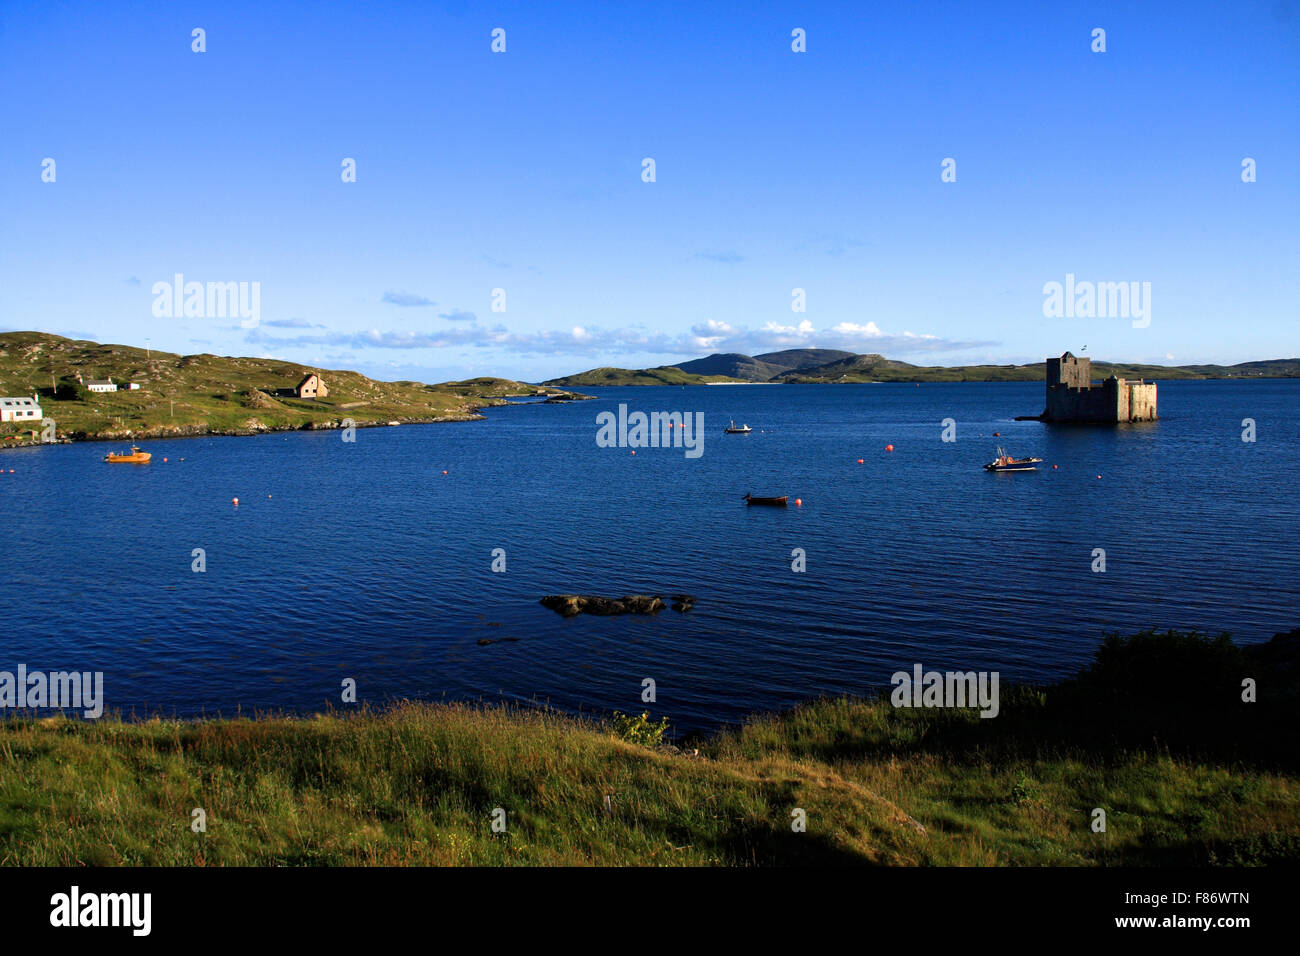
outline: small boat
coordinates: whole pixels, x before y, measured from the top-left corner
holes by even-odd
[[[787,507],[788,496],[772,497],[761,497],[753,496],[747,493],[744,497],[748,506],[753,506],[757,505],[764,506]]]
[[[1041,458],[1029,458],[1015,459],[1005,453],[1004,449],[999,446],[997,458],[984,466],[985,470],[996,472],[1025,471],[1036,470],[1036,464],[1043,462]]]
[[[110,453],[104,457],[104,461],[115,463],[148,463],[151,459],[151,453],[141,451],[138,446],[132,445],[129,453],[122,454]]]
[[[738,427],[735,424],[733,419],[728,427],[723,431],[727,434],[748,434],[752,432],[752,428],[745,423]]]

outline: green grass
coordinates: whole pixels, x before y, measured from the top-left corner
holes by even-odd
[[[560,392],[495,377],[430,386],[410,381],[380,382],[351,371],[317,369],[276,360],[203,354],[184,356],[126,346],[77,341],[43,333],[0,333],[0,395],[28,395],[38,391],[44,417],[53,418],[58,438],[140,439],[205,434],[252,434],[264,431],[311,427],[335,427],[346,418],[358,424],[465,420],[479,417],[478,409],[502,403],[507,396]],[[330,391],[328,397],[319,401],[297,399],[290,392],[309,370],[320,372]],[[85,380],[110,378],[121,387],[134,380],[141,389],[95,394],[75,387],[78,372]],[[4,423],[0,433],[11,441],[40,425]],[[74,391],[80,396],[74,400],[54,397]]]
[[[648,740],[645,721],[600,723],[534,710],[406,703],[385,711],[311,717],[129,723],[12,718],[0,724],[0,862],[27,865],[294,865],[298,864],[741,865],[802,864],[979,865],[1263,864],[1300,860],[1300,787],[1294,743],[1295,694],[1276,692],[1293,668],[1298,631],[1256,653],[1194,635],[1142,635],[1105,644],[1089,672],[1055,687],[1003,689],[1001,717],[986,721],[971,711],[895,709],[883,700],[822,699],[786,714],[762,717],[701,743],[652,749],[619,736]],[[1257,704],[1241,704],[1231,669],[1240,665],[1272,690]],[[191,810],[207,812],[207,832],[191,832]],[[1108,813],[1105,834],[1089,827],[1096,806]],[[1191,682],[1149,691],[1160,674]],[[492,812],[506,810],[506,833],[492,832]],[[807,812],[807,832],[790,828],[794,809]]]
[[[716,382],[740,382],[744,380],[721,375],[702,375],[686,372],[674,366],[668,366],[639,370],[633,370],[611,367],[604,367],[548,381],[547,385],[574,387],[644,385],[700,385]]]

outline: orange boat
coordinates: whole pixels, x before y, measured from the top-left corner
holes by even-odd
[[[129,454],[121,454],[111,453],[105,456],[104,461],[115,463],[148,463],[151,459],[151,453],[141,451],[138,447],[133,445]]]

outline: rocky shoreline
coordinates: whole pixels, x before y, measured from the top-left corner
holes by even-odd
[[[338,430],[345,427],[342,420],[320,421],[279,425],[269,425],[251,417],[245,427],[214,427],[196,424],[148,426],[136,429],[115,429],[92,433],[74,431],[62,434],[52,441],[44,442],[39,440],[7,441],[0,443],[0,450],[95,441],[111,442],[216,437],[245,437],[282,432],[325,430]],[[515,403],[500,400],[467,407],[464,414],[429,417],[398,418],[368,421],[353,421],[351,428],[391,427],[390,423],[395,422],[401,425],[416,425],[487,420],[481,409],[509,407]],[[563,404],[590,399],[594,397],[576,393],[562,396],[551,395],[536,404]]]

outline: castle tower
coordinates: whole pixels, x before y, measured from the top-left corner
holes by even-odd
[[[1089,388],[1091,383],[1091,359],[1086,357],[1080,358],[1067,351],[1059,358],[1049,358],[1046,362],[1046,385],[1049,390],[1059,385],[1063,385],[1068,388]]]

